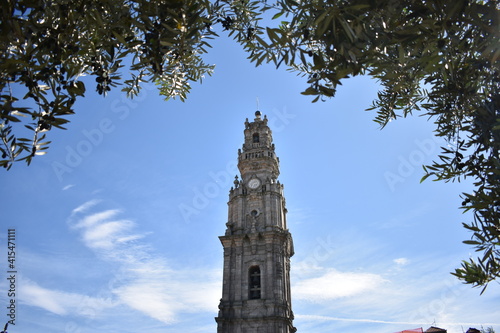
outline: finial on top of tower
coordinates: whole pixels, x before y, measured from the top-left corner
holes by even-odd
[[[257,110],[255,113],[256,118],[254,119],[256,120],[260,120],[261,118],[261,112]]]

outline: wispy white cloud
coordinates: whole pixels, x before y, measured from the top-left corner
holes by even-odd
[[[101,202],[100,200],[95,199],[93,200],[88,201],[74,209],[73,210],[71,215],[73,216],[74,215],[79,213],[83,213],[87,211],[87,210]]]
[[[179,313],[184,312],[190,313],[197,312],[212,311],[217,308],[217,301],[220,291],[220,287],[218,280],[211,278],[201,271],[186,271],[182,272],[176,271],[163,270],[156,268],[148,269],[145,267],[140,267],[142,268],[132,281],[124,284],[113,291],[123,303],[151,317],[168,324],[175,323]],[[185,277],[188,273],[191,277]],[[208,281],[202,279],[208,277]]]
[[[123,303],[127,304],[128,306],[162,322],[169,324],[175,322],[175,318],[176,312],[175,305],[177,301],[174,297],[165,292],[164,287],[154,279],[149,280],[137,281],[123,286],[115,291],[115,292]]]
[[[63,288],[47,288],[40,283],[25,279],[22,285],[23,295],[22,300],[25,304],[37,307],[61,316],[79,316],[88,318],[98,313],[105,316],[106,311],[137,311],[166,325],[176,323],[181,313],[189,313],[212,312],[216,310],[221,288],[221,278],[219,270],[203,267],[192,267],[173,268],[168,263],[168,258],[155,252],[145,239],[146,233],[136,233],[136,223],[128,219],[120,218],[121,211],[117,209],[97,209],[101,201],[91,199],[73,210],[68,220],[69,228],[76,232],[84,245],[96,255],[97,259],[96,265],[112,266],[116,273],[111,280],[103,285],[97,286],[99,295],[105,295],[106,297],[87,295]]]
[[[121,211],[116,209],[111,210],[107,210],[89,215],[82,218],[77,222],[73,224],[73,228],[83,228],[87,230],[100,224],[116,216]],[[76,212],[81,212],[85,209],[88,209],[89,207],[82,208],[85,204],[73,211],[79,210]]]
[[[370,273],[341,272],[331,269],[318,277],[309,278],[298,281],[293,287],[295,298],[316,302],[321,301],[327,301],[339,298],[353,296],[376,289],[387,281],[379,275]]]
[[[140,234],[137,234],[133,235],[127,235],[120,237],[119,236],[116,240],[117,243],[125,243],[135,241],[140,239],[146,236],[144,235],[146,234],[138,235]]]
[[[396,258],[398,259],[394,259],[393,262],[400,266],[403,266],[408,264],[409,263],[409,259],[405,258]]]
[[[117,221],[103,222],[85,230],[83,236],[83,238],[88,247],[95,249],[110,249],[117,245],[117,243],[124,243],[127,238],[129,241],[138,239],[139,235],[128,236],[123,233],[133,227],[133,223],[128,220],[119,220]]]
[[[65,315],[71,313],[90,318],[94,317],[97,313],[101,312],[105,309],[113,307],[117,303],[105,298],[91,297],[81,294],[45,288],[26,278],[21,278],[19,282],[19,288],[23,292],[19,294],[19,300],[24,303],[42,308],[50,312],[60,315]]]
[[[138,242],[146,236],[134,232],[136,224],[132,220],[116,218],[122,211],[115,209],[87,212],[91,208],[95,207],[98,202],[90,201],[73,211],[88,213],[78,217],[76,213],[72,213],[72,224],[74,229],[79,231],[85,245],[96,253],[101,260],[120,265],[119,269],[121,273],[113,283],[110,291],[119,302],[148,316],[167,324],[174,323],[180,312],[206,311],[212,311],[217,308],[217,302],[220,291],[220,277],[217,272],[201,268],[194,268],[174,269],[169,266],[166,259],[160,255],[156,255],[146,242]]]

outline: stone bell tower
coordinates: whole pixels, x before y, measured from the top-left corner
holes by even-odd
[[[218,333],[291,333],[297,330],[292,324],[293,316],[291,305],[290,280],[290,257],[294,254],[292,238],[287,228],[285,201],[283,194],[283,187],[277,179],[279,174],[279,160],[276,155],[267,118],[261,118],[261,113],[257,111],[253,122],[246,120],[244,134],[245,140],[242,149],[238,150],[238,167],[241,174],[241,180],[237,176],[229,193],[227,229],[224,236],[219,237],[224,250],[223,289],[217,318]]]

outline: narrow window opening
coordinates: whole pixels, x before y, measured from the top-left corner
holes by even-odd
[[[253,136],[253,143],[259,143],[259,135],[258,133],[254,133]]]
[[[261,278],[260,267],[258,266],[251,266],[249,270],[249,299],[260,299],[261,297]]]

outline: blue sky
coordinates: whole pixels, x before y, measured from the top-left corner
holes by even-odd
[[[35,159],[30,168],[18,163],[8,172],[0,172],[2,212],[0,242],[5,245],[7,228],[16,228],[17,264],[16,324],[8,332],[182,332],[216,332],[217,305],[221,296],[222,248],[217,236],[224,234],[227,217],[227,195],[236,174],[237,149],[242,146],[245,117],[252,120],[257,107],[268,116],[281,166],[280,180],[285,186],[289,227],[294,239],[295,255],[292,259],[292,303],[297,331],[319,333],[337,331],[387,333],[431,325],[447,328],[449,333],[458,333],[470,327],[491,326],[500,332],[500,287],[494,282],[481,297],[480,290],[463,285],[448,274],[473,252],[460,242],[470,236],[460,225],[471,217],[461,214],[459,193],[470,190],[468,182],[447,184],[429,181],[420,184],[423,163],[430,163],[443,143],[432,136],[433,125],[421,116],[397,120],[381,131],[373,121],[374,113],[364,111],[376,96],[377,84],[366,78],[348,79],[333,100],[311,104],[311,98],[299,94],[306,87],[304,79],[268,65],[255,69],[233,43],[223,39],[215,42],[206,61],[217,64],[215,74],[193,89],[186,103],[161,100],[154,86],[146,86],[139,98],[129,101],[117,90],[104,99],[88,87],[87,98],[78,102],[68,130],[49,133],[53,143],[47,155]],[[6,277],[1,279],[0,304],[8,304]],[[6,246],[0,247],[1,275],[6,276]]]

